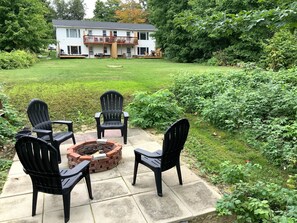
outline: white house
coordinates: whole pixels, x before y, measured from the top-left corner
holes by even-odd
[[[126,23],[104,22],[81,20],[53,20],[53,25],[56,31],[57,51],[62,55],[82,55],[90,58],[99,57],[111,57],[115,58],[120,57],[128,57],[150,55],[151,53],[156,51],[156,45],[155,40],[151,35],[156,30],[154,26],[149,24],[132,24]]]

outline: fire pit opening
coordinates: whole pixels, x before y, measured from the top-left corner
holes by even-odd
[[[117,166],[122,157],[122,146],[118,143],[112,141],[106,140],[92,140],[76,144],[67,149],[67,155],[69,168],[72,168],[81,162],[85,160],[90,160],[90,173],[99,172],[111,169]]]

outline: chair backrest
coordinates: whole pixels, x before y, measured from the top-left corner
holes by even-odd
[[[169,169],[173,167],[179,162],[181,150],[182,150],[186,141],[188,135],[190,124],[189,126],[189,121],[186,119],[180,119],[171,125],[167,130],[164,135],[163,145],[163,149],[161,161],[161,167],[162,171],[168,170]]]
[[[123,108],[123,97],[119,92],[112,90],[105,92],[100,98],[102,112],[104,119],[104,121],[120,121],[121,119],[122,112]]]
[[[37,190],[47,193],[57,194],[61,194],[62,189],[61,178],[59,169],[58,164],[58,154],[56,149],[45,141],[41,139],[30,136],[23,136],[16,142],[15,147],[17,153],[20,161],[22,164],[25,172],[30,175],[33,185]]]
[[[27,110],[27,114],[30,121],[33,127],[36,127],[38,124],[38,128],[41,129],[48,130],[52,130],[52,128],[49,116],[48,107],[46,103],[38,99],[32,99],[29,104]]]

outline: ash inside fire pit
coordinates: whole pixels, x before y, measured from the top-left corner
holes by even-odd
[[[118,143],[110,141],[99,140],[98,143],[96,139],[91,141],[87,141],[82,143],[76,144],[67,149],[67,155],[69,168],[72,168],[84,160],[90,160],[90,173],[103,171],[111,169],[117,166],[122,157],[122,146]]]

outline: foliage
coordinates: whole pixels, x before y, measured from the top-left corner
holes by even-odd
[[[119,22],[126,23],[138,23],[136,24],[146,23],[148,19],[147,16],[148,18],[147,12],[142,8],[141,4],[133,0],[130,0],[124,3],[121,3],[119,9],[115,11],[115,16],[118,20]]]
[[[37,62],[37,58],[36,55],[26,51],[18,50],[14,50],[16,51],[11,51],[10,53],[6,52],[0,52],[0,70],[3,69],[12,69],[23,68],[27,68]]]
[[[3,107],[3,112],[5,115],[4,117],[0,117],[0,147],[2,151],[3,146],[10,140],[14,138],[16,131],[21,127],[22,123],[22,119],[19,115],[17,111],[10,105],[8,97],[3,93],[2,86],[0,86],[0,99],[2,103]]]
[[[109,0],[105,1],[97,0],[95,4],[94,15],[93,19],[95,20],[109,22],[117,22],[118,20],[115,15],[115,12],[120,9],[120,5],[121,1],[119,0]]]
[[[235,214],[237,219],[236,222],[251,222],[249,223],[258,222],[277,223],[281,222],[294,223],[297,218],[297,191],[284,188],[276,184],[270,183],[265,183],[260,181],[254,184],[243,182],[235,184],[235,188],[231,194],[225,194],[222,199],[218,201],[217,206],[217,210],[220,215],[228,215]]]
[[[297,35],[292,34],[289,30],[282,30],[280,31],[275,33],[273,37],[269,40],[267,44],[264,44],[264,52],[263,59],[266,66],[267,67],[272,70],[277,71],[280,69],[286,69],[291,68],[297,64]]]
[[[284,168],[296,169],[297,159],[297,149],[296,145],[297,135],[297,127],[296,120],[297,112],[296,101],[297,95],[296,86],[296,70],[277,72],[252,71],[238,72],[226,74],[202,74],[196,75],[182,74],[176,75],[172,90],[180,104],[189,112],[197,113],[201,114],[203,118],[218,127],[224,129],[234,132],[239,132],[244,133],[250,145],[260,150],[269,158],[271,162]]]
[[[190,33],[180,28],[175,27],[173,20],[176,15],[177,14],[188,8],[188,1],[170,0],[171,1],[148,0],[149,22],[156,26],[157,30],[154,35],[159,48],[161,48],[167,58],[169,58],[175,61],[184,62],[194,61],[197,57],[197,52],[195,51],[196,43],[192,42],[192,38]]]
[[[53,16],[57,19],[74,20],[81,20],[84,18],[85,14],[85,5],[84,0],[71,0],[67,1],[63,0],[53,0],[53,7],[55,12],[55,16]]]
[[[134,94],[134,98],[132,102],[128,106],[128,110],[130,114],[131,118],[130,123],[136,126],[143,128],[155,128],[159,130],[163,131],[175,121],[182,116],[182,109],[178,106],[173,94],[169,90],[165,89],[166,90],[160,90],[150,95],[148,92],[139,92]]]
[[[240,62],[259,62],[260,58],[263,53],[263,44],[272,37],[275,32],[282,28],[286,28],[293,31],[296,28],[297,6],[296,2],[292,0],[284,1],[272,0],[251,1],[249,0],[238,1],[228,0],[221,1],[211,0],[194,0],[180,1],[172,0],[164,2],[154,0],[150,0],[148,5],[150,17],[150,22],[157,27],[156,39],[160,47],[165,53],[166,57],[179,62],[194,62],[203,60],[207,60],[215,55],[220,65],[235,65]]]
[[[256,164],[252,164],[251,162],[247,160],[245,164],[246,165],[238,164],[240,165],[233,164],[232,165],[230,161],[226,161],[220,164],[219,178],[218,176],[217,181],[217,182],[221,182],[229,184],[233,184],[241,182],[247,182],[256,169],[262,169],[261,165]]]
[[[47,47],[48,44],[52,42],[51,35],[51,26],[46,22],[45,16],[48,15],[48,10],[40,0],[5,0],[1,2],[0,13],[0,33],[2,34],[0,37],[0,50],[10,51],[18,49],[25,50],[30,50],[35,52],[39,52],[43,48]]]

